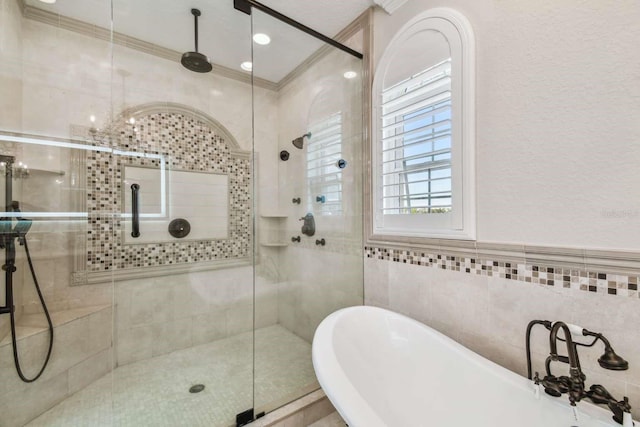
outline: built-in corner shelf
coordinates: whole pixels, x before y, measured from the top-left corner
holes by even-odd
[[[279,247],[284,247],[288,246],[288,243],[282,242],[267,242],[263,243],[260,243],[261,246],[268,247],[278,248]]]
[[[65,176],[66,172],[61,170],[51,170],[37,169],[29,168],[28,170],[30,174],[43,175]]]
[[[260,246],[271,248],[280,248],[287,247],[288,243],[283,240],[283,229],[284,223],[280,220],[284,220],[289,217],[286,213],[274,211],[270,211],[259,214],[261,218],[268,220],[267,225],[263,228],[264,236],[263,234],[264,242],[260,242]]]
[[[267,219],[283,219],[288,218],[288,215],[284,213],[272,212],[268,212],[270,213],[264,213],[260,214],[260,217]]]

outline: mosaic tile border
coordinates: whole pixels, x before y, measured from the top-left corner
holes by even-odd
[[[519,262],[497,261],[488,259],[450,255],[428,251],[398,249],[369,246],[364,246],[365,257],[388,261],[448,270],[491,277],[496,277],[529,283],[566,288],[606,295],[614,295],[624,297],[639,298],[638,285],[640,281],[640,275],[633,275],[615,274],[599,271],[591,271],[581,268],[571,268]]]
[[[124,152],[116,154],[100,151],[89,152],[87,159],[87,202],[88,220],[86,269],[91,272],[192,263],[196,262],[245,258],[250,255],[252,246],[251,223],[252,202],[251,193],[251,166],[249,157],[236,154],[235,149],[223,136],[225,131],[214,127],[196,115],[183,112],[168,112],[165,105],[165,112],[142,113],[135,116],[135,122],[125,122],[113,136],[113,147]],[[123,240],[123,223],[119,215],[123,208],[122,180],[125,165],[159,167],[158,154],[166,159],[168,170],[220,173],[229,175],[229,234],[228,239],[142,244],[125,244]],[[157,157],[147,157],[139,154],[151,154]]]

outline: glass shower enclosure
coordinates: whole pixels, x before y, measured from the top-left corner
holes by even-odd
[[[0,0],[0,204],[0,245],[4,269],[0,283],[0,426],[111,426],[168,425],[237,426],[319,388],[311,364],[311,342],[318,323],[333,310],[363,303],[362,238],[363,65],[360,58],[311,36],[249,2],[250,14],[234,9],[234,2],[196,1],[199,14],[179,2],[103,0],[44,3],[34,0]],[[194,72],[179,64],[184,51],[210,56],[212,72]],[[341,39],[354,51],[364,50],[362,31],[346,31]]]

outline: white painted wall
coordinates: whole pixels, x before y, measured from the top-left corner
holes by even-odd
[[[640,246],[640,201],[638,190],[640,154],[640,74],[640,25],[640,4],[635,0],[606,1],[548,0],[537,1],[447,0],[411,0],[391,15],[377,9],[374,18],[374,55],[376,64],[392,36],[413,16],[431,7],[450,7],[463,13],[472,23],[477,43],[477,238],[484,241],[578,247],[637,250]]]
[[[374,52],[376,63],[392,37],[413,16],[432,7],[451,7],[465,14],[474,28],[477,44],[477,159],[478,241],[573,247],[638,250],[640,238],[640,198],[638,192],[640,152],[640,49],[640,2],[627,0],[613,2],[565,0],[557,1],[411,0],[390,16],[379,10],[375,12]],[[626,325],[637,325],[640,299],[594,293],[374,259],[365,259],[365,303],[389,308],[415,318],[439,330],[491,360],[526,376],[524,339],[527,322],[535,318],[569,321],[606,334],[618,352],[630,361],[630,371],[616,372],[601,370],[596,361],[600,349],[582,352],[582,363],[590,383],[602,383],[616,396],[629,395],[636,419],[640,414],[640,375],[638,353],[640,333]],[[541,334],[533,337],[538,370],[548,348],[548,338]]]

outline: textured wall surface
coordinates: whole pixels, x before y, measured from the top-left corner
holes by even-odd
[[[640,101],[640,25],[640,3],[634,0],[607,2],[597,0],[525,1],[413,0],[389,16],[378,10],[375,23],[375,59],[379,59],[390,39],[403,24],[419,12],[434,7],[450,7],[463,13],[470,21],[476,36],[477,71],[477,160],[478,240],[545,245],[637,250],[640,246],[640,199],[635,191],[638,176],[637,165],[640,161],[640,123],[637,119]]]
[[[471,21],[476,37],[477,71],[477,159],[478,241],[568,247],[638,250],[640,234],[640,199],[637,195],[640,129],[640,49],[640,4],[636,1],[523,1],[415,0],[407,3],[391,16],[379,11],[375,14],[375,56],[378,60],[392,36],[413,16],[432,7],[451,7],[463,13]],[[365,257],[365,303],[383,306],[421,320],[490,359],[525,376],[524,336],[527,322],[535,318],[569,321],[606,334],[619,353],[630,361],[630,371],[616,372],[599,369],[596,360],[603,348],[582,352],[582,363],[590,383],[602,383],[617,397],[629,395],[635,416],[640,418],[640,334],[632,325],[639,323],[640,303],[635,282],[624,285],[616,298],[604,287],[604,292],[584,292],[601,285],[599,275],[586,277],[586,289],[580,290],[582,277],[552,286],[530,278],[492,275],[484,271],[474,274],[442,268],[439,264],[413,265],[398,258]],[[543,332],[533,336],[538,371],[549,347]],[[562,265],[573,273],[586,267],[582,265]]]

